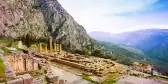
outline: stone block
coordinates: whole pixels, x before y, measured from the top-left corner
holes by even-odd
[[[49,83],[53,83],[57,81],[58,80],[58,76],[51,74],[53,75],[47,75],[46,78]]]
[[[24,84],[33,84],[33,77],[30,76],[30,74],[27,74],[23,75],[22,79],[23,77],[23,80]]]
[[[64,84],[64,80],[59,80],[59,84]]]
[[[7,82],[7,84],[23,84],[23,79],[21,78],[20,78]]]
[[[0,83],[1,84],[7,84],[5,83]]]

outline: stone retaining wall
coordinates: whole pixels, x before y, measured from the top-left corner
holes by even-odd
[[[28,74],[23,75],[19,76],[15,79],[7,82],[1,83],[0,84],[33,84],[33,78]]]
[[[8,61],[16,74],[21,73],[23,73],[29,71],[38,70],[38,62],[34,59],[32,58],[34,57],[29,56],[26,54],[19,54],[21,55],[15,54],[9,54],[5,56],[8,60]]]

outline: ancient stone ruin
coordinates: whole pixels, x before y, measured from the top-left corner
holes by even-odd
[[[26,54],[22,54],[24,53],[20,54],[8,54],[5,56],[8,60],[11,65],[11,66],[16,74],[22,73],[30,71],[38,70],[38,64],[37,60],[30,56]]]
[[[121,65],[113,61],[105,59],[100,59],[92,57],[74,56],[76,55],[64,53],[64,55],[56,53],[53,54],[36,54],[37,57],[45,58],[46,59],[51,60],[51,61],[56,63],[65,65],[70,66],[77,69],[82,70],[85,74],[90,75],[96,75],[101,77],[109,74],[112,73],[116,72],[123,73],[125,72],[125,68]],[[93,74],[90,74],[91,73]]]

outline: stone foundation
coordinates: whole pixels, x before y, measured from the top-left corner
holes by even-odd
[[[99,77],[105,76],[112,73],[116,72],[123,73],[125,72],[125,68],[122,65],[110,60],[98,58],[92,57],[77,56],[70,54],[63,54],[65,55],[59,54],[36,54],[37,57],[44,58],[53,62],[61,64],[75,68],[81,70],[83,72],[88,72],[93,74],[94,75],[101,76]]]

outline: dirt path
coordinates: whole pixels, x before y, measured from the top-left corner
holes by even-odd
[[[53,66],[52,67],[53,72],[54,71],[57,76],[59,76],[59,79],[63,79],[66,80],[72,84],[93,84],[91,83],[90,82],[83,79],[79,76],[77,76],[71,73],[66,71]]]
[[[140,78],[132,76],[127,76],[126,78],[119,80],[117,84],[164,84],[166,83],[162,83],[154,80],[142,78]]]

